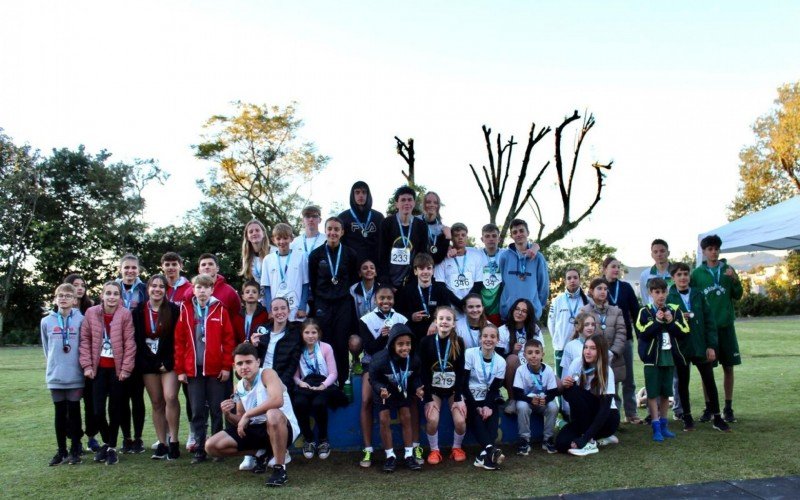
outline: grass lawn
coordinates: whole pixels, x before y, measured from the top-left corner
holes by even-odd
[[[448,461],[434,468],[427,465],[420,474],[399,469],[393,476],[380,473],[380,464],[367,471],[358,467],[356,453],[334,452],[327,461],[307,461],[297,454],[288,469],[291,482],[284,488],[267,494],[290,497],[443,497],[476,498],[537,496],[621,488],[682,484],[715,480],[762,478],[800,473],[800,454],[795,453],[800,436],[798,395],[800,391],[800,320],[741,320],[737,325],[744,365],[737,369],[734,432],[725,435],[711,429],[710,424],[699,424],[694,434],[679,433],[677,439],[658,445],[649,440],[650,427],[623,425],[618,435],[622,443],[585,458],[547,454],[536,447],[530,457],[514,457],[511,445],[504,446],[508,458],[501,472],[480,471],[468,463],[456,465]],[[119,465],[111,467],[92,463],[88,454],[81,465],[48,467],[47,463],[55,451],[52,404],[43,382],[44,359],[40,348],[0,348],[0,385],[4,394],[0,402],[0,481],[3,497],[144,497],[235,497],[266,494],[265,477],[237,471],[238,459],[192,466],[186,454],[176,462],[151,461],[148,454],[122,456]],[[703,407],[698,373],[694,370],[691,389],[694,412],[697,418]],[[156,440],[149,420],[145,427],[145,445]],[[641,366],[636,368],[637,386],[643,383]],[[722,374],[719,368],[715,373],[722,396]],[[182,436],[187,425],[182,419]]]

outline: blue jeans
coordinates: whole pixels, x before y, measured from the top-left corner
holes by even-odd
[[[633,360],[633,340],[629,338],[626,342],[625,350],[623,355],[625,363],[626,373],[625,379],[622,383],[623,406],[626,417],[632,417],[637,416],[637,411],[636,388],[634,379]]]

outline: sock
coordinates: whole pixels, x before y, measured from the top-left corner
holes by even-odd
[[[390,458],[395,458],[395,454],[393,449],[387,449],[385,450],[387,459]]]
[[[453,447],[456,448],[461,448],[463,440],[465,436],[465,434],[458,434],[458,433],[454,431]]]
[[[368,446],[363,449],[365,451],[371,453],[374,451],[372,446]]]
[[[439,450],[438,439],[438,432],[437,432],[433,434],[427,434],[427,436],[431,450]]]
[[[725,399],[725,410],[731,410],[732,408],[732,400]]]
[[[267,451],[266,449],[259,449],[254,456],[258,458],[263,456],[266,455]]]
[[[404,458],[408,458],[412,456],[413,452],[413,447],[405,447]]]
[[[420,446],[420,443],[418,442],[412,442],[412,447],[414,447],[415,448]]]

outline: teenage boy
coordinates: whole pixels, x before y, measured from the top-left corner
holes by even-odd
[[[186,296],[191,294],[192,285],[181,273],[183,269],[183,260],[180,255],[175,252],[167,252],[160,258],[161,269],[168,282],[166,297],[171,302],[180,306]]]
[[[706,412],[713,416],[713,428],[727,433],[731,429],[720,415],[718,393],[713,370],[716,363],[718,344],[717,331],[713,315],[706,299],[700,290],[690,287],[690,269],[687,264],[679,262],[671,265],[671,273],[675,284],[669,290],[667,302],[679,306],[690,327],[690,334],[679,338],[678,344],[683,355],[675,357],[675,367],[678,380],[678,388],[683,407],[684,432],[694,430],[694,421],[692,416],[689,392],[690,367],[693,363],[700,374],[706,399]]]
[[[444,283],[460,300],[472,292],[480,289],[480,285],[483,279],[482,258],[477,252],[466,248],[468,233],[467,225],[461,223],[456,223],[451,227],[452,249],[452,256],[447,257],[434,268],[434,278],[438,281]]]
[[[555,399],[558,394],[558,387],[554,370],[542,362],[544,355],[544,347],[538,339],[531,339],[524,344],[524,355],[526,363],[518,367],[515,373],[513,385],[513,398],[516,402],[516,409],[519,439],[517,454],[527,456],[530,451],[530,420],[531,414],[542,415],[544,419],[542,449],[551,454],[558,452],[553,441],[558,407]]]
[[[703,238],[700,243],[705,261],[691,273],[691,286],[696,288],[703,293],[708,302],[714,317],[717,329],[719,346],[718,359],[723,368],[724,378],[725,406],[723,416],[726,422],[731,423],[737,422],[732,407],[734,383],[734,366],[741,364],[741,358],[734,323],[735,318],[734,301],[741,299],[743,292],[742,284],[736,272],[725,260],[719,258],[720,249],[722,242],[718,235],[710,235]]]
[[[416,193],[410,186],[402,186],[395,191],[393,198],[397,212],[394,216],[386,217],[382,222],[380,228],[378,265],[379,283],[388,284],[397,289],[401,288],[407,281],[412,271],[413,258],[419,253],[426,252],[428,243],[427,227],[426,223],[411,214],[415,206]],[[440,262],[445,256],[445,252],[438,250],[434,256],[434,263]],[[445,246],[449,245],[449,240],[442,240]]]
[[[343,245],[353,249],[356,253],[358,262],[369,260],[377,263],[378,255],[378,243],[379,229],[384,217],[379,211],[372,209],[373,201],[369,186],[363,181],[358,181],[353,184],[350,193],[350,209],[341,212],[338,216],[344,223],[344,233],[341,241]]]
[[[507,318],[511,307],[516,300],[520,298],[528,299],[534,306],[536,320],[538,323],[549,296],[549,273],[547,263],[542,254],[537,252],[532,258],[529,251],[532,247],[528,240],[529,232],[527,223],[521,219],[513,219],[510,225],[511,235],[514,243],[511,248],[500,256],[499,262],[503,280],[500,302],[500,314],[503,321]]]
[[[239,314],[234,317],[234,328],[235,338],[237,345],[244,342],[251,342],[251,336],[258,331],[259,327],[264,327],[269,322],[269,316],[265,307],[259,302],[260,286],[255,280],[246,280],[242,286],[242,300],[244,305]]]
[[[481,241],[485,247],[481,250],[475,250],[482,258],[481,264],[482,276],[480,290],[485,313],[489,321],[497,325],[501,324],[500,315],[500,301],[503,279],[499,264],[499,257],[508,249],[498,248],[500,230],[495,224],[489,223],[482,227]]]
[[[636,323],[639,356],[644,365],[645,383],[654,441],[661,442],[666,438],[674,438],[675,434],[668,430],[668,419],[669,399],[673,394],[674,356],[683,356],[677,343],[678,338],[689,333],[690,329],[680,309],[677,305],[667,303],[667,284],[662,278],[651,278],[648,284],[650,303],[640,309]]]
[[[234,366],[237,374],[241,379],[238,383],[232,398],[220,402],[220,408],[228,424],[225,430],[217,433],[210,437],[205,446],[206,453],[212,457],[241,456],[266,448],[270,450],[275,460],[272,474],[267,481],[267,486],[276,487],[282,486],[288,482],[285,464],[287,449],[296,439],[300,432],[287,389],[273,369],[259,367],[258,353],[254,345],[248,343],[244,343],[237,346],[234,352]]]
[[[309,293],[308,256],[303,250],[292,250],[293,232],[291,226],[285,223],[279,223],[274,226],[272,233],[272,239],[277,248],[276,252],[271,253],[264,258],[261,277],[263,307],[268,308],[273,298],[282,297],[288,301],[290,309],[289,321],[301,321],[306,317]]]
[[[133,311],[139,303],[147,301],[147,292],[145,283],[139,277],[140,273],[139,260],[135,255],[127,254],[120,259],[120,277],[116,281],[120,283],[122,287],[122,305],[128,310]]]
[[[179,318],[175,331],[175,371],[181,383],[188,384],[191,404],[193,411],[192,428],[198,447],[191,463],[201,463],[207,459],[205,448],[206,427],[210,409],[212,434],[222,430],[222,419],[220,404],[225,397],[233,361],[232,353],[235,345],[233,327],[229,314],[221,302],[213,296],[215,279],[207,274],[201,274],[192,279],[194,297],[182,304]]]
[[[653,266],[642,271],[639,282],[641,300],[644,305],[652,304],[648,286],[649,280],[656,278],[662,279],[666,282],[668,287],[673,284],[672,278],[669,272],[670,264],[669,259],[670,253],[668,245],[666,241],[662,239],[654,239],[651,244],[651,256],[654,262]]]
[[[312,251],[324,244],[325,240],[325,236],[321,234],[318,227],[321,220],[321,208],[315,205],[309,205],[302,209],[301,214],[303,219],[304,233],[301,237],[294,239],[291,244],[291,250],[301,252],[308,257]]]
[[[417,280],[412,280],[398,291],[397,304],[398,311],[411,320],[408,324],[415,336],[415,344],[427,335],[431,329],[434,312],[438,306],[448,305],[460,310],[463,303],[445,284],[434,279],[434,261],[430,254],[420,253],[413,260],[413,270]]]

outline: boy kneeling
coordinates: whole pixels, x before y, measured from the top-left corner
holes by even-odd
[[[283,486],[288,480],[284,462],[288,448],[299,435],[300,431],[287,390],[274,370],[266,368],[259,368],[258,352],[256,347],[249,343],[242,343],[234,351],[234,364],[237,375],[242,379],[237,383],[233,397],[222,402],[220,406],[224,417],[229,424],[226,429],[212,436],[206,443],[205,451],[213,457],[238,456],[253,454],[260,449],[271,449],[275,462],[272,475],[267,481],[267,486]]]

